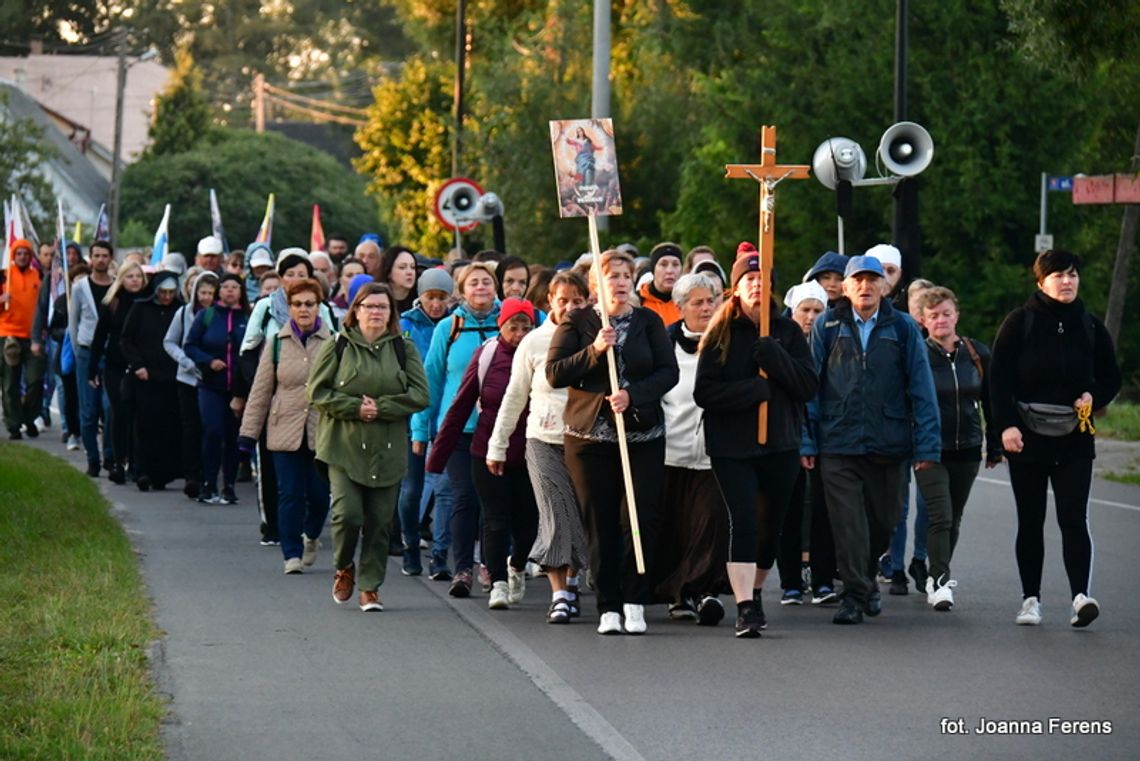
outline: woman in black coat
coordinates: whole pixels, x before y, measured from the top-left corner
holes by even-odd
[[[776,559],[782,528],[799,472],[799,450],[806,402],[815,394],[818,382],[810,350],[798,324],[778,315],[774,303],[762,304],[762,276],[757,255],[738,258],[732,270],[733,294],[720,309],[702,339],[694,393],[695,402],[705,409],[705,442],[714,473],[732,519],[727,572],[738,607],[736,637],[756,638],[767,625],[761,602],[762,586]],[[767,442],[758,444],[758,414],[760,402],[768,402]],[[770,309],[770,336],[760,338],[757,328],[762,308]]]
[[[591,545],[591,568],[597,589],[600,634],[614,634],[624,632],[637,635],[646,631],[643,606],[652,601],[652,576],[637,573],[631,535],[622,507],[625,492],[614,416],[623,414],[645,564],[651,565],[660,484],[664,473],[665,429],[660,398],[678,382],[679,371],[670,340],[660,319],[652,311],[631,305],[634,263],[629,255],[611,250],[601,255],[600,270],[606,281],[608,303],[578,310],[557,327],[548,353],[547,378],[553,388],[569,387],[565,414],[565,460],[577,493]],[[607,348],[613,347],[620,391],[610,395]],[[599,308],[606,308],[611,327],[602,330]]]
[[[126,316],[120,336],[120,348],[128,364],[128,372],[132,377],[135,410],[134,421],[135,448],[138,471],[136,483],[140,491],[161,490],[171,481],[182,476],[180,443],[181,431],[177,384],[178,365],[165,350],[163,345],[166,334],[180,306],[177,274],[162,271],[152,278],[153,295],[135,302]]]
[[[1090,414],[1107,406],[1121,389],[1121,377],[1111,338],[1101,321],[1087,312],[1078,296],[1080,281],[1080,258],[1063,249],[1040,253],[1033,267],[1038,289],[1022,307],[1008,314],[993,344],[990,385],[994,424],[1000,430],[1016,504],[1018,524],[1016,554],[1022,584],[1023,600],[1015,621],[1020,625],[1038,625],[1041,621],[1040,601],[1044,548],[1043,532],[1048,486],[1052,486],[1061,533],[1063,558],[1073,598],[1071,625],[1086,626],[1099,615],[1099,603],[1091,597],[1092,543],[1086,516],[1095,450]],[[1055,420],[1051,425],[1037,414],[1042,405],[1053,405],[1043,411]]]

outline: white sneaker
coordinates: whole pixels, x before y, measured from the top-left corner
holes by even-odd
[[[1074,598],[1072,603],[1073,615],[1070,622],[1073,627],[1086,627],[1099,616],[1099,604],[1094,598],[1088,597],[1082,593],[1078,593]]]
[[[623,604],[624,620],[624,630],[627,634],[636,635],[644,634],[648,628],[644,616],[644,607],[639,604]]]
[[[525,576],[528,578],[538,578],[546,575],[545,570],[538,564],[528,560],[525,570]]]
[[[1019,612],[1016,617],[1016,623],[1019,625],[1030,625],[1035,626],[1041,624],[1042,618],[1039,600],[1037,597],[1031,596],[1024,600]]]
[[[948,580],[935,587],[928,576],[927,582],[928,596],[928,602],[934,610],[943,612],[951,610],[954,603],[952,589],[957,586],[956,580]]]
[[[925,592],[927,596],[927,604],[933,606],[934,602],[933,596],[934,594],[934,582],[932,576],[927,576],[925,587]]]
[[[303,566],[302,559],[297,557],[294,557],[284,560],[284,574],[299,574],[303,573]]]
[[[526,591],[526,579],[525,572],[518,571],[508,563],[507,568],[508,579],[509,599],[510,604],[517,604],[522,602]]]
[[[68,440],[65,448],[69,451],[76,451],[80,449],[81,445],[79,440],[76,436],[71,436]]]
[[[321,544],[319,539],[310,539],[302,533],[303,545],[303,553],[301,559],[305,566],[310,566],[314,565]]]
[[[600,621],[597,632],[602,635],[620,634],[622,631],[622,623],[621,614],[614,612],[606,612],[601,614]]]
[[[488,604],[489,609],[496,610],[505,610],[509,608],[510,599],[507,582],[499,581],[493,582]]]

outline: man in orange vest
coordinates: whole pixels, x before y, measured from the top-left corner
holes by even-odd
[[[34,421],[41,411],[43,392],[43,375],[45,367],[42,345],[37,339],[35,352],[32,345],[32,329],[42,277],[39,271],[31,265],[34,248],[28,240],[19,239],[13,242],[10,251],[10,265],[2,275],[2,292],[0,296],[0,344],[4,361],[0,365],[0,401],[2,401],[4,422],[12,440],[22,438],[21,427],[34,439],[39,433]],[[21,379],[25,390],[21,394]]]

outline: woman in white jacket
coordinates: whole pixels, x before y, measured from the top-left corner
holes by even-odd
[[[725,562],[727,555],[727,514],[706,453],[701,408],[696,405],[693,395],[698,359],[697,346],[722,298],[722,287],[712,276],[704,273],[691,273],[682,276],[674,285],[672,298],[681,311],[682,319],[668,327],[680,372],[680,380],[662,399],[666,428],[665,471],[659,517],[661,522],[656,555],[655,595],[669,603],[669,616],[676,620],[695,620],[702,625],[715,625],[723,618],[724,610],[716,595],[726,585]]]
[[[526,462],[539,510],[538,534],[533,548],[515,548],[516,552],[530,549],[529,558],[544,568],[554,596],[546,619],[553,624],[565,624],[579,613],[577,571],[587,566],[589,549],[573,485],[564,463],[563,448],[563,413],[567,398],[567,389],[553,389],[546,380],[546,359],[552,336],[558,324],[572,311],[586,305],[589,287],[580,275],[567,271],[555,275],[549,286],[550,319],[524,337],[514,354],[510,381],[503,398],[488,445],[487,466],[492,473],[502,473],[510,436],[529,401],[526,431]]]
[[[186,282],[191,286],[186,294],[186,303],[176,313],[167,331],[163,344],[166,353],[178,364],[177,385],[182,437],[183,474],[185,479],[184,494],[191,499],[197,499],[202,481],[201,444],[201,425],[197,391],[199,372],[197,366],[183,351],[183,345],[196,314],[213,303],[218,288],[218,276],[213,272],[203,271]]]

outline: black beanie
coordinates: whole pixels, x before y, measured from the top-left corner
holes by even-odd
[[[681,249],[677,244],[670,242],[662,242],[653,247],[650,253],[650,266],[649,271],[654,272],[660,259],[666,257],[674,257],[683,263],[684,259],[684,255]]]

